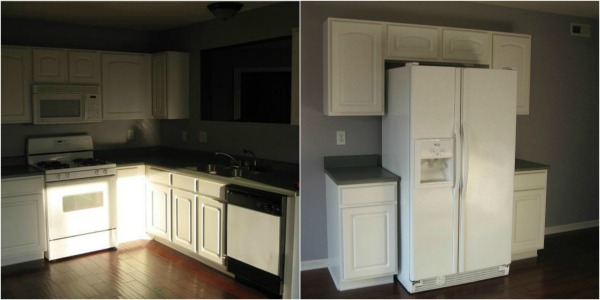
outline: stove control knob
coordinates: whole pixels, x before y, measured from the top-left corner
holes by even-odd
[[[70,173],[65,173],[65,178],[67,178],[68,179],[70,175],[68,174]]]
[[[103,172],[104,175],[108,174],[107,173],[107,169],[104,169]]]
[[[95,175],[99,175],[99,170],[95,170]]]
[[[57,174],[56,177],[57,180],[60,180],[60,174]]]

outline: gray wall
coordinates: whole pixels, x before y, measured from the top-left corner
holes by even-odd
[[[323,156],[340,155],[381,154],[381,117],[325,117],[322,112],[322,23],[329,17],[385,21],[522,33],[532,35],[532,59],[530,116],[517,116],[517,157],[551,165],[548,182],[546,227],[598,219],[598,21],[466,2],[302,2],[301,9],[301,129],[302,261],[327,258],[325,190],[323,166]],[[591,24],[592,38],[570,37],[569,32],[570,22]],[[347,146],[335,146],[335,130],[346,130]]]
[[[40,47],[47,47],[88,49],[114,51],[147,52],[153,52],[157,34],[145,31],[70,25],[57,23],[16,20],[2,18],[2,45],[16,45]],[[124,121],[105,121],[93,124],[43,125],[21,124],[1,124],[1,157],[21,156],[25,154],[25,142],[27,137],[32,136],[83,133],[92,135],[96,149],[107,149],[155,146],[160,145],[160,122],[155,120],[128,120]],[[135,138],[131,141],[127,141],[127,133],[130,129],[134,130]]]
[[[250,149],[260,158],[295,163],[299,162],[299,127],[291,125],[208,121],[200,120],[200,50],[266,39],[291,35],[292,28],[298,27],[298,2],[289,2],[276,4],[242,13],[227,21],[216,20],[200,23],[184,28],[165,33],[164,44],[164,50],[174,50],[190,52],[190,120],[166,121],[161,122],[161,144],[181,148],[208,151],[222,151],[237,155],[243,155],[243,148]],[[198,141],[198,135],[200,131],[207,132],[209,142],[201,144]],[[187,143],[181,140],[182,131],[186,131],[188,136]]]

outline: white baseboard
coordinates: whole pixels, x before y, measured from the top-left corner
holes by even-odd
[[[326,259],[319,259],[321,260],[302,261],[301,264],[301,271],[313,270],[316,269],[327,268],[328,266],[328,260]]]
[[[546,235],[565,232],[583,229],[597,227],[599,226],[599,220],[590,220],[592,221],[587,221],[583,222],[567,224],[555,226],[546,227],[545,230],[545,235]]]

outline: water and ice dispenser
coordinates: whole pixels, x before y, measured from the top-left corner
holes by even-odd
[[[454,139],[446,138],[448,139],[421,139],[415,141],[415,175],[417,187],[425,188],[426,187],[453,186],[454,180]]]

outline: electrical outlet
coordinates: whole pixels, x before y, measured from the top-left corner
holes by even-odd
[[[199,143],[207,143],[207,132],[201,131],[200,131],[198,136],[199,140]]]
[[[187,140],[187,131],[182,131],[181,134],[181,138],[183,142],[186,142]]]
[[[346,143],[346,138],[345,131],[336,131],[336,144],[339,145],[345,145]]]
[[[133,129],[129,129],[127,132],[127,140],[130,141],[134,139],[135,138],[134,134],[134,130]]]

